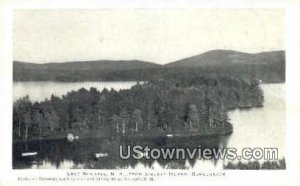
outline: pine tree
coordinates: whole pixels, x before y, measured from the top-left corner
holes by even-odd
[[[138,132],[138,130],[142,128],[143,124],[142,114],[141,110],[137,109],[136,108],[132,114],[132,121],[134,125],[134,131],[137,132]]]
[[[191,133],[195,131],[198,127],[199,123],[199,113],[197,108],[195,104],[191,104],[189,107],[189,111],[188,113],[187,120],[189,127],[189,132]]]
[[[128,128],[129,116],[127,113],[125,109],[123,109],[120,114],[122,129],[122,135],[124,136],[126,133]]]

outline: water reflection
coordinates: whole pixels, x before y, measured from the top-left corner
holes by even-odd
[[[44,101],[46,99],[50,99],[51,95],[54,95],[60,97],[63,95],[65,95],[69,92],[78,90],[82,88],[89,89],[92,87],[97,89],[97,90],[101,91],[105,88],[110,89],[112,88],[116,90],[125,89],[127,89],[131,87],[137,83],[138,82],[127,81],[129,82],[53,82],[49,81],[44,82],[44,81],[40,82],[36,81],[32,81],[28,82],[14,82],[13,85],[13,97],[14,101],[15,101],[27,95],[29,96],[30,100],[34,102],[36,101],[41,102],[39,101]],[[144,82],[139,82],[142,83]]]
[[[228,136],[211,136],[209,137],[197,137],[183,138],[175,137],[171,139],[169,138],[163,138],[149,139],[145,138],[133,139],[120,138],[108,139],[95,138],[81,139],[73,142],[69,142],[65,139],[61,140],[39,140],[28,143],[22,143],[14,144],[13,151],[13,167],[17,169],[28,168],[37,168],[48,169],[46,168],[67,169],[74,168],[78,169],[82,168],[95,169],[159,169],[163,168],[172,169],[181,169],[198,168],[202,169],[209,168],[221,168],[222,162],[215,159],[207,160],[199,160],[199,151],[196,151],[196,154],[192,160],[187,157],[184,159],[166,159],[160,158],[156,160],[143,158],[138,160],[131,158],[127,160],[122,160],[119,156],[120,145],[127,148],[127,145],[139,145],[143,147],[156,148],[169,148],[173,147],[182,148],[196,148],[201,146],[201,149],[208,148],[215,148],[226,147]],[[21,157],[22,152],[38,152],[37,157]],[[96,153],[108,153],[107,157],[98,158],[94,157]]]

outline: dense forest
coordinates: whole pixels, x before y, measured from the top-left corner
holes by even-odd
[[[224,169],[229,169],[234,170],[232,169],[243,170],[257,170],[261,169],[263,170],[267,170],[272,169],[270,170],[279,169],[286,169],[286,165],[285,158],[283,158],[276,161],[266,161],[262,163],[260,163],[257,161],[248,162],[244,163],[240,161],[239,162],[235,164],[231,162],[227,163],[224,167]]]
[[[109,61],[105,60],[91,61],[37,64],[31,63],[19,62],[15,61],[13,64],[13,77],[14,81],[53,81],[68,82],[91,81],[146,81],[155,76],[160,76],[167,73],[168,74],[187,73],[191,72],[202,75],[230,77],[234,76],[248,80],[255,79],[260,79],[264,83],[280,83],[285,81],[285,52],[283,51],[266,52],[254,54],[250,54],[227,50],[214,50],[198,55],[187,58],[163,65],[147,62],[134,60],[130,61]]]
[[[29,98],[25,97],[14,102],[13,109],[13,132],[14,142],[46,138],[59,138],[71,132],[80,136],[109,137],[119,136],[138,137],[155,137],[168,134],[172,134],[181,136],[221,134],[232,132],[232,128],[227,115],[228,110],[237,108],[246,109],[253,107],[259,107],[263,105],[263,93],[257,80],[251,80],[233,77],[231,78],[226,77],[202,76],[194,72],[177,74],[172,71],[159,76],[155,76],[146,82],[138,83],[130,89],[117,91],[113,89],[110,90],[106,89],[99,91],[95,88],[88,90],[83,88],[76,91],[69,92],[61,97],[54,96],[41,102],[31,102]]]

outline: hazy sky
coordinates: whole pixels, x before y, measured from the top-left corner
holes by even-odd
[[[214,49],[229,49],[253,53],[257,52],[284,49],[284,14],[283,10],[251,9],[178,9],[172,10],[156,9],[83,10],[68,10],[17,10],[14,14],[14,60],[40,63],[108,59],[135,59],[160,63],[166,63]]]

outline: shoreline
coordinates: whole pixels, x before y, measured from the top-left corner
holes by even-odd
[[[205,133],[197,134],[192,134],[186,135],[188,134],[168,133],[162,134],[154,136],[146,135],[142,135],[145,133],[135,134],[131,134],[123,136],[121,135],[108,136],[102,135],[94,135],[86,134],[81,136],[79,135],[74,135],[79,137],[78,139],[74,139],[74,141],[76,141],[84,139],[94,138],[101,139],[101,138],[106,139],[111,139],[111,137],[115,138],[132,139],[140,138],[149,139],[157,139],[162,138],[162,139],[183,138],[190,138],[207,137],[218,136],[229,135],[233,133],[233,127],[227,127],[225,130],[221,131],[205,131]],[[67,135],[59,135],[55,136],[47,137],[38,138],[40,137],[30,139],[28,140],[13,140],[13,144],[27,143],[31,143],[37,141],[46,140],[44,141],[51,140],[63,140],[63,139],[67,140]],[[168,137],[168,135],[172,135],[172,137]]]

